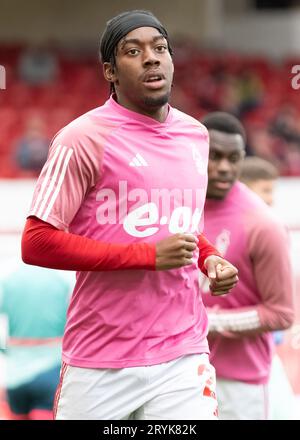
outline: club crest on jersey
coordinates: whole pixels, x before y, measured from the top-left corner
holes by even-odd
[[[207,171],[207,161],[204,160],[198,148],[194,145],[192,145],[192,152],[193,160],[194,160],[197,171],[200,175],[205,175]]]

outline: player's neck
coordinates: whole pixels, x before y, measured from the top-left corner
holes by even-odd
[[[149,110],[140,111],[139,113],[144,114],[142,115],[148,116],[152,118],[161,123],[164,123],[168,115],[168,104],[167,104],[162,107],[156,110],[151,111]]]
[[[127,100],[123,99],[120,97],[117,98],[115,94],[114,98],[118,104],[129,110],[149,117],[152,118],[161,123],[165,122],[166,119],[168,115],[169,108],[168,103],[158,107],[142,107],[134,105],[134,104]]]

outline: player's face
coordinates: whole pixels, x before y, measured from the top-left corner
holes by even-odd
[[[247,186],[251,189],[261,197],[265,203],[271,206],[273,203],[273,199],[274,187],[275,181],[273,180],[260,179],[255,181],[247,183]]]
[[[241,135],[237,134],[230,134],[214,130],[209,130],[210,143],[208,171],[208,179],[207,198],[223,199],[227,194],[239,176],[241,166],[245,153],[245,148],[244,141]]]
[[[157,29],[150,27],[142,27],[134,30],[127,34],[118,44],[116,55],[116,65],[114,69],[107,63],[104,73],[107,80],[107,74],[112,75],[113,80],[118,100],[119,103],[129,109],[144,114],[154,114],[167,104],[170,95],[174,69],[172,59],[168,49],[167,41],[162,36]]]

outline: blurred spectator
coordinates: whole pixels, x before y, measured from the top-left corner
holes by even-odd
[[[255,72],[246,70],[242,72],[238,79],[238,88],[240,97],[239,110],[240,118],[244,114],[257,108],[261,103],[263,91],[263,87],[262,82],[259,77]]]
[[[290,65],[286,60],[276,63],[258,56],[245,56],[230,52],[205,50],[185,36],[175,41],[174,60],[177,67],[172,95],[172,104],[180,110],[187,112],[197,119],[210,112],[220,110],[226,111],[240,118],[247,130],[248,139],[247,152],[265,158],[278,167],[280,175],[300,176],[300,106],[297,94],[286,79],[290,73]],[[40,45],[20,53],[20,48],[8,50],[6,66],[11,82],[5,93],[0,93],[1,116],[0,152],[12,151],[14,139],[11,133],[18,135],[20,124],[14,122],[19,118],[22,119],[30,106],[48,114],[47,122],[49,133],[54,133],[72,118],[89,109],[97,106],[101,95],[106,96],[106,89],[101,81],[94,63],[84,51],[84,58],[77,48],[75,57],[68,49],[64,52],[53,51],[49,45]],[[59,108],[71,114],[67,118],[57,112]],[[99,78],[99,94],[95,89],[97,74]],[[17,69],[19,81],[14,73]],[[193,69],[188,68],[193,64]]]
[[[240,103],[239,85],[237,77],[228,73],[227,75],[224,75],[220,89],[220,92],[218,106],[218,110],[221,110],[225,112],[228,112],[234,115],[238,116]]]
[[[31,85],[43,85],[47,84],[56,80],[58,75],[59,70],[58,63],[56,56],[50,50],[45,47],[39,46],[34,47],[29,48],[21,54],[19,61],[18,69],[20,78],[24,81]]]
[[[29,118],[26,125],[24,135],[17,141],[15,155],[16,163],[22,170],[26,170],[39,172],[46,161],[49,145],[49,139],[46,135],[46,125],[42,118],[37,115]]]
[[[283,169],[283,173],[287,175],[294,176],[299,176],[300,174],[300,144],[295,142],[291,142],[290,144],[289,142],[289,147],[285,157],[284,166],[285,164],[285,169]]]
[[[299,111],[292,105],[284,105],[278,112],[275,118],[269,123],[269,131],[273,137],[273,155],[278,159],[280,168],[280,173],[285,175],[296,176],[300,176],[300,136]]]
[[[286,105],[280,109],[273,121],[271,121],[270,128],[270,132],[275,135],[281,138],[288,142],[294,142],[298,144],[300,149],[300,134],[299,117],[299,113],[295,107],[291,105]]]
[[[6,360],[6,371],[4,384],[6,389],[6,396],[9,409],[9,418],[21,420],[30,419],[52,419],[52,409],[55,392],[59,381],[59,375],[61,360],[61,342],[64,329],[70,290],[70,282],[60,274],[60,272],[20,263],[17,267],[3,277],[0,283],[0,313],[5,315],[7,319],[7,343],[4,351]]]
[[[267,123],[256,123],[249,124],[247,128],[248,138],[248,142],[251,154],[258,156],[271,163],[277,168],[280,175],[292,175],[291,168],[297,167],[297,160],[294,165],[289,162],[289,157],[291,145],[283,139],[276,136],[270,132]]]

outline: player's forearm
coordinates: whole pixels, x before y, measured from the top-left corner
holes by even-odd
[[[243,307],[236,309],[218,309],[208,308],[209,330],[212,333],[218,333],[228,337],[241,337],[252,336],[267,332],[286,329],[293,323],[293,309],[289,308],[283,309],[285,308],[279,306],[269,307],[261,303],[260,305],[248,307]]]
[[[22,258],[25,263],[35,265],[56,269],[80,271],[100,271],[113,270],[142,269],[155,270],[155,246],[144,243],[137,243],[126,245],[103,243],[84,237],[58,230],[51,225],[36,218],[29,218],[26,223],[22,238]]]
[[[269,306],[265,306],[264,304],[261,304],[257,307],[262,329],[263,328],[267,330],[264,331],[269,331],[284,330],[288,328],[293,324],[294,318],[294,309],[292,301],[283,301],[279,304],[273,304]]]
[[[259,292],[259,302],[255,307],[258,314],[261,325],[260,327],[261,331],[273,331],[286,329],[292,325],[294,317],[293,292],[293,278],[290,259],[290,255],[288,243],[289,241],[285,228],[269,217],[264,224],[258,221],[251,231],[248,238],[248,252],[252,262],[252,270],[257,292]]]
[[[225,336],[233,336],[246,335],[255,333],[259,332],[261,328],[261,324],[257,310],[254,308],[224,309],[219,309],[207,308],[209,323],[209,331],[212,333],[217,333],[222,334]]]
[[[203,234],[202,234],[198,236],[198,242],[199,254],[198,267],[200,268],[201,272],[207,275],[207,272],[204,263],[207,257],[214,255],[222,257],[221,255],[213,245],[207,240]]]

